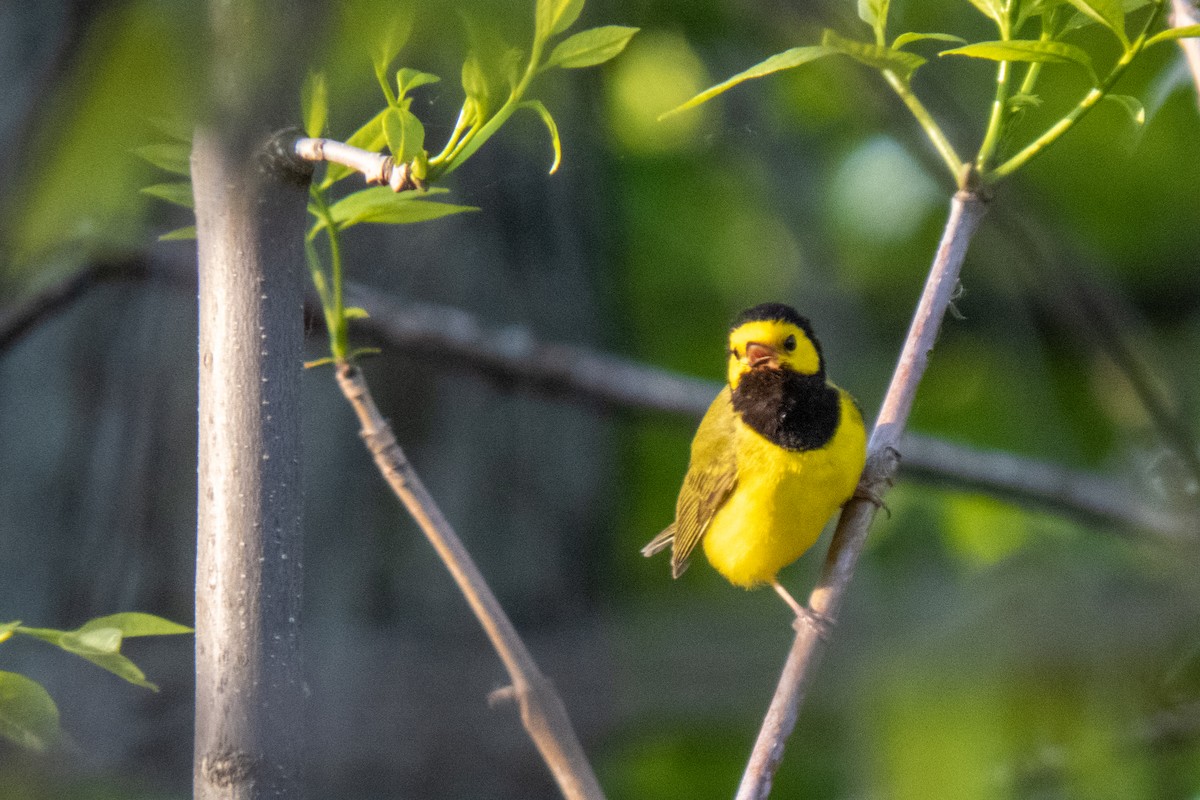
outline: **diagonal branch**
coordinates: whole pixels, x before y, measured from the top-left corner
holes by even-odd
[[[516,698],[524,726],[540,752],[567,800],[603,800],[604,795],[579,743],[564,706],[549,679],[543,675],[469,554],[410,464],[373,400],[361,371],[351,364],[342,363],[335,366],[339,386],[359,418],[362,437],[383,476],[425,534],[452,575],[502,661],[512,681],[512,688],[501,694]]]
[[[1171,0],[1171,12],[1170,23],[1174,28],[1200,24],[1200,10],[1192,0]],[[1200,38],[1181,38],[1176,41],[1184,53],[1196,90],[1198,99],[1200,103]]]
[[[986,210],[985,201],[977,194],[964,190],[954,196],[943,236],[868,445],[868,461],[858,495],[847,504],[840,519],[820,578],[809,599],[810,618],[797,621],[797,634],[736,796],[738,800],[762,800],[769,795],[773,778],[782,759],[785,743],[793,730],[800,707],[823,654],[830,626],[836,619],[885,487],[889,485],[898,467],[900,439],[943,318],[951,300],[969,243]]]

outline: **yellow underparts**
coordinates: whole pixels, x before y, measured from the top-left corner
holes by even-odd
[[[848,393],[841,392],[841,422],[833,439],[822,449],[798,452],[783,450],[737,420],[738,485],[714,516],[702,542],[706,556],[714,568],[734,585],[748,588],[774,581],[778,570],[796,560],[814,544],[831,515],[852,496],[863,468],[865,457],[865,433],[860,413]]]

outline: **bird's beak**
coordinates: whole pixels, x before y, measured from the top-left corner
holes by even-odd
[[[747,344],[743,362],[752,369],[763,367],[773,369],[780,369],[779,353],[768,345],[755,342],[751,342]]]

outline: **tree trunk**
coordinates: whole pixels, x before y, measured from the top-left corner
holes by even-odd
[[[199,402],[198,537],[196,588],[196,690],[194,795],[197,800],[300,797],[303,688],[300,657],[301,557],[300,381],[302,367],[303,239],[306,220],[307,176],[286,158],[271,155],[267,134],[287,112],[281,97],[296,98],[295,82],[272,85],[280,72],[270,54],[282,52],[283,31],[269,27],[262,3],[230,7],[214,2],[214,95],[210,120],[195,131],[192,160],[199,261]],[[281,8],[277,21],[290,18]]]

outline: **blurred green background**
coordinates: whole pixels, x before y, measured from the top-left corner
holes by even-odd
[[[411,300],[464,308],[489,326],[517,325],[541,341],[580,344],[715,381],[721,377],[724,329],[740,309],[763,300],[789,301],[814,321],[834,378],[860,398],[869,419],[879,404],[943,223],[952,186],[910,117],[874,72],[835,58],[745,86],[661,124],[660,112],[776,51],[818,41],[823,26],[863,35],[853,2],[589,0],[579,27],[618,23],[642,28],[626,52],[602,68],[550,74],[536,89],[560,123],[565,165],[550,177],[551,145],[536,115],[518,116],[451,179],[449,199],[483,211],[404,228],[358,227],[345,237],[351,279]],[[57,0],[0,7],[0,309],[102,260],[149,263],[151,278],[102,283],[0,353],[0,618],[69,629],[98,614],[138,609],[190,622],[195,538],[195,243],[155,241],[191,216],[138,192],[164,177],[130,152],[195,119],[211,50],[201,2]],[[1200,565],[1193,527],[1176,539],[1071,519],[953,487],[903,480],[889,496],[775,784],[774,798],[1200,798]],[[609,409],[387,346],[365,369],[401,440],[566,701],[610,798],[731,797],[791,639],[787,610],[772,593],[733,590],[702,563],[672,582],[665,560],[642,560],[637,549],[670,521],[695,421],[670,415]],[[1200,114],[1173,45],[1139,62],[1118,88],[1155,112],[1143,132],[1106,104],[999,192],[967,259],[957,317],[947,319],[914,410],[912,428],[932,436],[1122,477],[1152,507],[1186,500],[1197,487],[1094,322],[1106,318],[1174,414],[1194,424],[1200,377]],[[307,757],[309,797],[556,797],[555,789],[510,709],[486,706],[505,676],[449,578],[379,480],[327,369],[305,373]],[[0,646],[0,667],[39,679],[59,703],[70,740],[58,752],[32,756],[0,742],[0,798],[185,798],[191,785],[191,640],[132,642],[129,648],[164,691],[154,696],[35,642]],[[444,77],[416,94],[429,143],[441,145],[457,113],[465,15],[512,43],[528,38],[533,2],[418,3],[401,63]],[[330,135],[345,137],[379,108],[369,44],[397,3],[354,0],[320,6],[309,52],[288,53],[299,69],[325,68],[331,83]],[[978,143],[994,77],[986,62],[940,60],[921,70],[914,85],[963,153]],[[895,30],[939,30],[986,39],[983,17],[963,0],[894,3]],[[1048,67],[1046,118],[1081,92],[1079,76]],[[802,596],[817,573],[826,540],[781,578]],[[323,356],[323,334],[313,332],[310,358]]]

